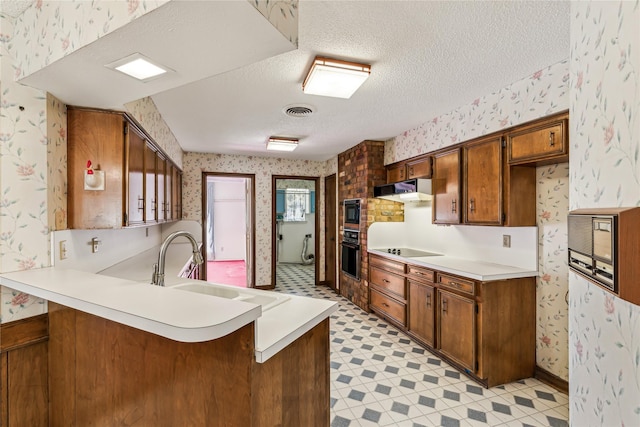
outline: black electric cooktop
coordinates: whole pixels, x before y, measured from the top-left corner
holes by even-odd
[[[400,256],[409,257],[416,257],[437,256],[441,256],[441,254],[435,253],[419,250],[408,248],[382,248],[377,250],[391,254]]]

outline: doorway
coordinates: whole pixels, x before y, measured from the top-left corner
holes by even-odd
[[[274,287],[285,280],[290,281],[302,282],[314,287],[318,282],[319,237],[318,233],[320,221],[318,210],[319,179],[315,178],[294,176],[274,176],[272,178],[273,203],[272,208],[272,282]]]
[[[255,253],[254,242],[254,206],[255,196],[254,175],[203,172],[203,241],[205,260],[205,277],[207,281],[241,287],[253,287],[255,282],[254,258]]]

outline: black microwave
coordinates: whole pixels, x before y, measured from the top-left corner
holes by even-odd
[[[345,199],[343,203],[344,207],[344,226],[347,228],[352,228],[359,229],[360,221],[360,199]]]

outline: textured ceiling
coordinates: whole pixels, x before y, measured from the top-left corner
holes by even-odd
[[[151,94],[153,100],[185,151],[251,155],[273,155],[265,151],[266,140],[271,135],[299,137],[301,143],[295,152],[276,155],[280,157],[315,160],[325,160],[366,139],[388,139],[431,119],[528,76],[534,72],[569,57],[569,23],[570,5],[567,1],[342,1],[301,0],[299,4],[299,48],[185,84]],[[303,94],[300,88],[306,71],[316,54],[372,64],[371,76],[351,99],[345,100]],[[167,60],[179,54],[197,58],[208,57],[202,44],[184,45],[179,51],[164,49]],[[281,111],[290,104],[312,105],[316,112],[307,118],[290,118]],[[113,92],[113,83],[96,80],[91,89],[92,99]],[[131,53],[127,48],[127,38],[109,39],[113,52]],[[140,46],[137,50],[152,58],[162,45],[151,40],[148,46]],[[83,95],[70,86],[55,96],[82,101]],[[174,27],[176,12],[164,16],[165,22],[155,22],[152,28]],[[198,61],[188,66],[171,66],[180,73],[193,73]],[[79,63],[70,72],[82,74],[90,66]],[[235,40],[222,37],[217,43],[233,48]],[[243,21],[232,21],[236,27],[251,30]],[[88,50],[84,48],[72,55],[81,55]],[[46,72],[41,77],[45,83],[48,78]],[[172,7],[184,2],[174,1]],[[224,54],[217,60],[226,61]],[[132,99],[121,99],[122,104]]]

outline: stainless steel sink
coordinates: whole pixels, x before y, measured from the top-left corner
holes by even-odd
[[[192,292],[222,298],[253,303],[261,306],[263,312],[267,311],[276,306],[290,299],[289,296],[266,291],[261,291],[242,288],[238,289],[206,282],[202,283],[195,283],[189,282],[170,287],[177,290]]]

